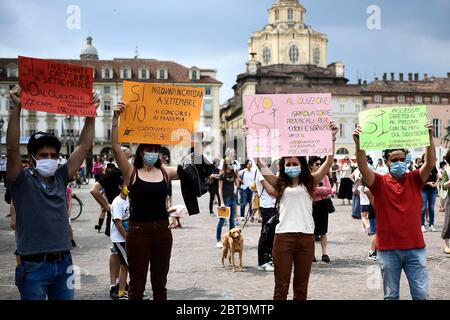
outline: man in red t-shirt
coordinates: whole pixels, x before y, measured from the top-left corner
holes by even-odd
[[[421,229],[421,207],[422,203],[421,192],[423,186],[435,165],[436,161],[435,147],[433,140],[433,126],[429,120],[425,127],[429,130],[430,144],[426,149],[425,162],[420,169],[408,172],[406,168],[406,151],[402,149],[385,150],[384,155],[390,172],[383,176],[374,172],[367,164],[365,151],[360,150],[359,137],[362,128],[358,125],[353,134],[356,145],[358,166],[366,183],[373,195],[377,222],[377,236],[376,247],[378,251],[377,257],[379,262],[383,280],[384,294],[384,300],[399,300],[400,273],[403,269],[409,281],[411,295],[414,300],[423,300],[428,298],[428,283],[427,258],[423,236]]]

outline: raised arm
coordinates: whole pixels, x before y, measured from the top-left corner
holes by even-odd
[[[22,170],[20,150],[19,140],[20,138],[20,119],[21,107],[20,96],[21,88],[16,85],[10,92],[10,96],[14,104],[9,117],[6,140],[7,148],[7,164],[6,179],[10,182],[15,182],[19,176]]]
[[[132,165],[129,163],[127,158],[121,148],[121,146],[118,141],[118,126],[120,114],[125,110],[125,106],[124,102],[120,101],[114,108],[114,112],[112,125],[111,138],[111,144],[115,160],[123,176],[125,181],[129,181],[131,177],[132,169]]]
[[[361,132],[361,128],[359,124],[358,124],[353,133],[353,138],[355,142],[356,146],[356,155],[358,166],[358,167],[365,182],[368,187],[372,186],[375,180],[375,174],[370,168],[367,161],[367,157],[365,151],[361,150],[360,147],[360,142],[359,137]]]
[[[423,182],[425,183],[428,179],[431,172],[435,166],[436,162],[436,155],[434,142],[433,135],[434,130],[431,121],[427,121],[426,127],[428,130],[429,134],[430,146],[426,147],[425,156],[425,161],[424,163],[419,170],[422,181]]]
[[[268,183],[275,189],[276,189],[278,182],[278,177],[275,175],[273,173],[264,161],[260,158],[255,158],[256,164],[261,173]]]
[[[93,144],[95,133],[95,117],[86,117],[84,125],[80,135],[78,147],[74,151],[70,156],[67,162],[69,177],[75,176],[84,160],[91,149]],[[100,100],[98,96],[93,92],[92,98],[92,102],[97,109],[100,104]]]
[[[332,132],[332,154],[327,156],[326,160],[317,171],[313,174],[312,174],[314,181],[314,185],[318,185],[329,171],[334,161],[335,146],[336,136],[338,129],[334,121],[330,121],[330,129]]]
[[[273,197],[277,197],[278,196],[276,191],[274,187],[265,180],[261,181],[262,186],[263,184],[264,189],[269,195]]]

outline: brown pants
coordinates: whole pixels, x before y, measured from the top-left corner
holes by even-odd
[[[293,300],[307,300],[307,295],[308,283],[312,264],[314,257],[314,251],[315,247],[314,240],[314,235],[310,234],[296,233],[287,233],[283,234],[275,234],[272,256],[273,255],[275,281],[274,300],[286,300],[288,295],[292,266],[294,263]]]
[[[172,244],[172,234],[169,228],[169,222],[165,219],[164,221],[150,222],[145,223],[139,222],[130,222],[129,230],[127,235],[126,244],[126,249],[128,258],[130,281],[129,300],[142,300],[145,289],[149,264],[150,262],[150,277],[153,293],[153,300],[167,300],[167,291],[166,286],[170,263]]]

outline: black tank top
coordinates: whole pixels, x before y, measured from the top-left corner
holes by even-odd
[[[136,170],[136,181],[130,188],[129,192],[130,208],[130,221],[137,222],[151,222],[164,220],[168,220],[168,214],[166,206],[166,201],[168,194],[168,190],[167,183],[163,173],[163,180],[159,182],[147,182],[140,179]]]

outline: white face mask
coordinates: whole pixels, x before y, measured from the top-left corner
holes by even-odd
[[[33,157],[33,158],[36,162],[36,166],[35,169],[37,170],[38,174],[45,178],[53,176],[56,171],[58,167],[58,160],[51,159],[47,159],[37,160]]]

